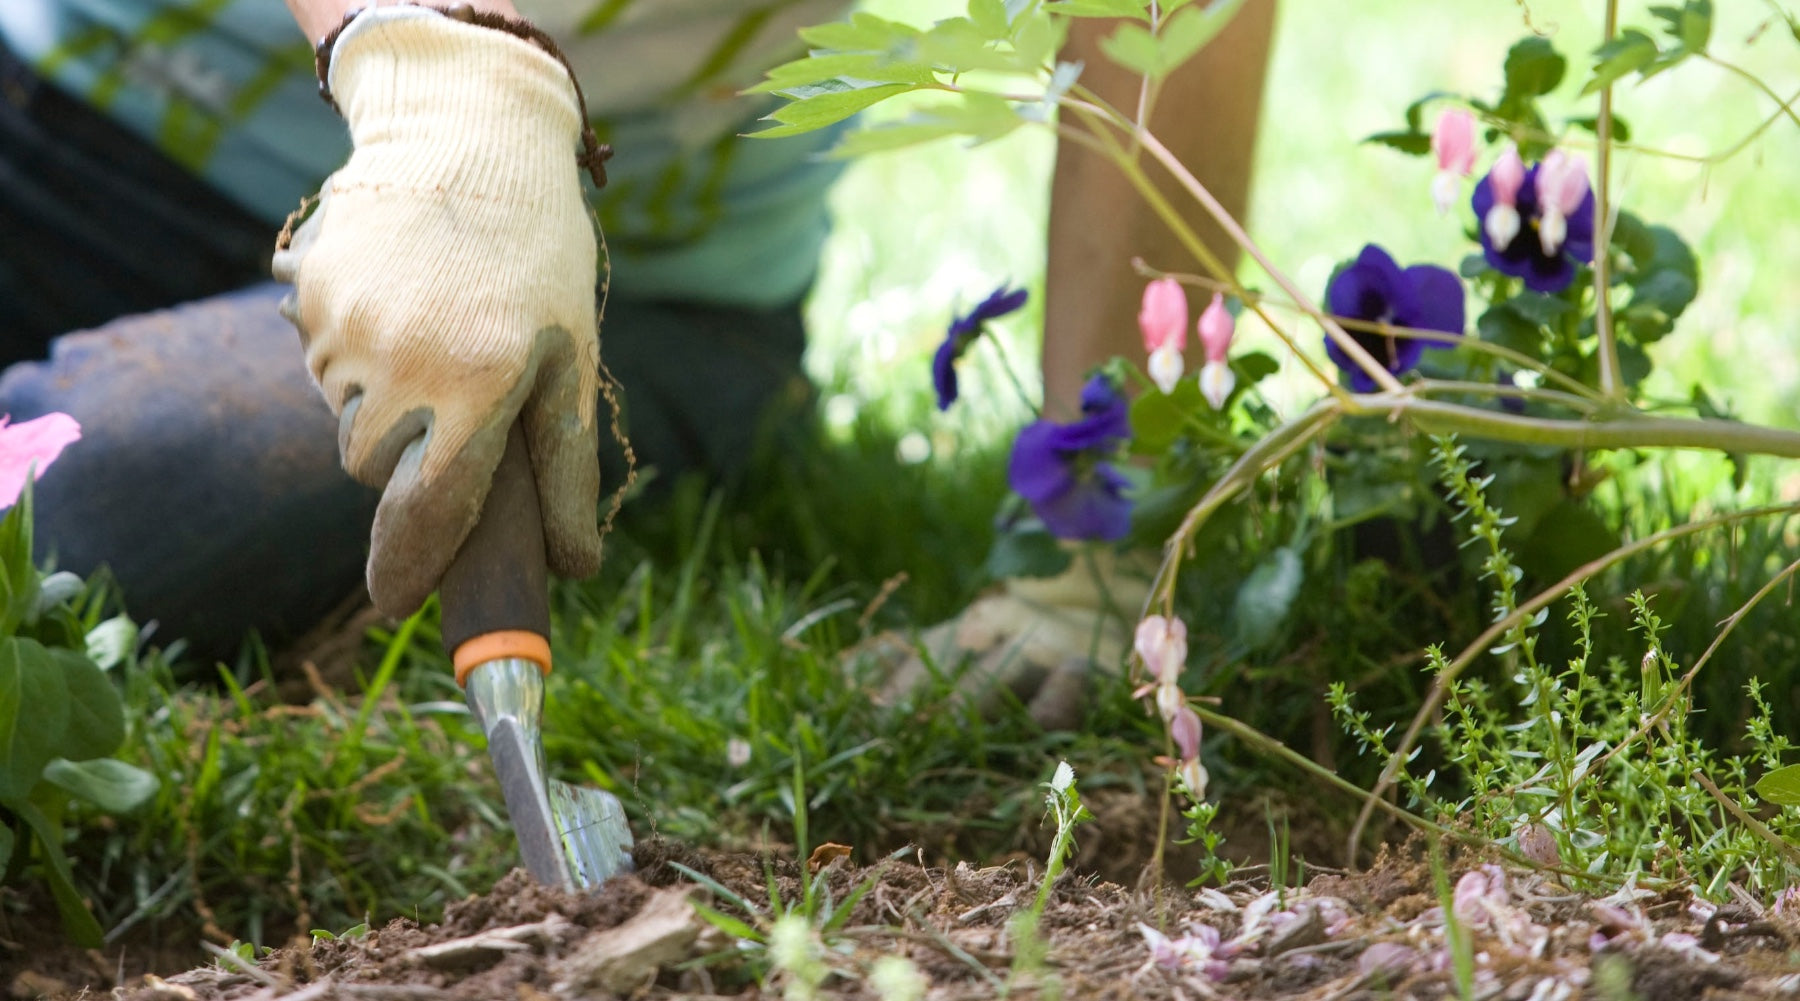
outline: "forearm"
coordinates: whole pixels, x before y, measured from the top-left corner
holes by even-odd
[[[1111,356],[1142,352],[1135,319],[1144,283],[1129,262],[1135,255],[1160,268],[1200,270],[1165,224],[1147,208],[1115,165],[1076,143],[1064,143],[1058,151],[1050,217],[1045,336],[1043,360],[1047,403],[1065,416],[1073,412],[1086,371]],[[1241,219],[1248,202],[1252,156],[1274,17],[1275,0],[1250,0],[1227,28],[1190,63],[1164,81],[1149,128],[1213,192],[1234,216]],[[1117,28],[1114,20],[1077,18],[1062,58],[1086,60],[1082,81],[1128,114],[1137,107],[1138,79],[1100,54],[1097,41]],[[1184,211],[1204,242],[1222,260],[1233,263],[1239,254],[1231,241],[1169,182],[1159,184]]]
[[[350,9],[368,6],[368,0],[285,0],[301,30],[309,42],[316,43],[343,21],[345,15]],[[519,16],[511,0],[460,0],[467,5],[477,10],[489,11],[515,18]]]

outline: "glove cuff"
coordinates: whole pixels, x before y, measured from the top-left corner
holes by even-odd
[[[481,193],[488,198],[532,197],[538,192],[505,190],[509,181],[526,182],[571,153],[601,187],[606,183],[602,164],[612,151],[597,144],[586,114],[585,100],[565,58],[548,36],[528,23],[459,6],[447,11],[415,4],[369,7],[351,15],[316,48],[321,96],[344,114],[359,154],[382,163],[376,172],[385,183]]]

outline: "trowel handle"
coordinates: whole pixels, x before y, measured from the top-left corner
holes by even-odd
[[[455,663],[459,685],[476,665],[515,657],[536,662],[546,672],[550,670],[548,584],[541,510],[523,430],[516,423],[509,432],[506,446],[479,519],[440,582],[442,638]]]

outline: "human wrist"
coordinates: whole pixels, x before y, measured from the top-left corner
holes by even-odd
[[[441,7],[422,0],[403,0],[371,7],[352,7],[315,46],[315,64],[322,98],[349,121],[357,144],[357,122],[372,116],[346,112],[334,95],[339,51],[362,35],[380,36],[386,27],[400,29],[364,47],[373,61],[388,63],[383,85],[375,87],[374,117],[406,124],[406,113],[453,111],[458,93],[470,106],[463,113],[450,116],[493,131],[529,131],[546,123],[538,121],[513,122],[507,102],[518,99],[505,80],[490,79],[480,62],[519,85],[528,104],[535,102],[550,122],[560,121],[564,95],[572,89],[579,149],[575,161],[599,189],[607,184],[604,164],[613,154],[610,146],[599,143],[588,119],[584,95],[567,59],[551,36],[522,18],[496,8],[511,10],[510,0],[488,0],[484,3],[457,2]],[[497,115],[481,116],[481,108],[497,111]],[[561,71],[543,75],[550,63]]]
[[[289,9],[309,43],[316,44],[345,21],[346,17],[356,10],[369,5],[369,0],[287,0]],[[465,5],[472,9],[516,19],[520,16],[511,0],[464,0]]]

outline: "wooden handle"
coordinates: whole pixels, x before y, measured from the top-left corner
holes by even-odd
[[[458,682],[478,663],[510,656],[533,660],[549,671],[549,637],[548,582],[541,511],[523,431],[516,423],[509,432],[507,445],[479,519],[441,581],[442,636],[445,647],[457,662]]]

